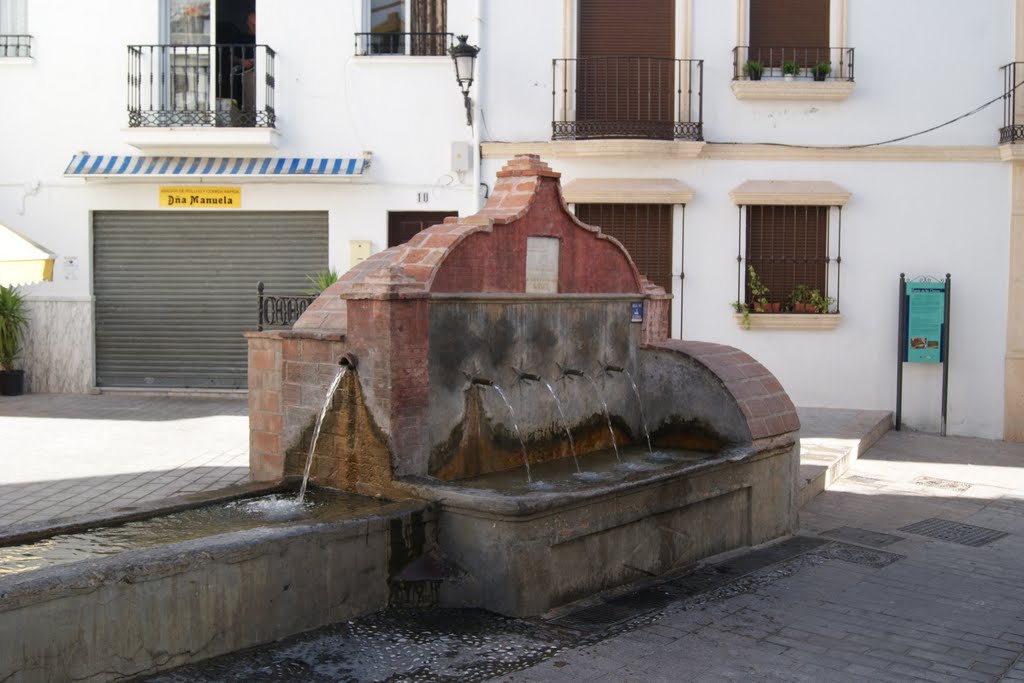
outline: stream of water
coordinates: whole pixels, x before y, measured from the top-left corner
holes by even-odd
[[[325,415],[331,403],[333,396],[346,372],[348,367],[342,367],[335,376],[328,390],[320,412],[317,418],[306,461],[301,485],[296,501],[301,504],[304,500],[315,449]]]

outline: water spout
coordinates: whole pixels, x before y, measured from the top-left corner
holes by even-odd
[[[469,377],[471,385],[492,386],[496,386],[492,380],[484,378],[478,377]]]
[[[583,371],[570,368],[561,368],[561,372],[562,376],[572,376],[585,377],[587,376]]]
[[[525,381],[542,382],[542,377],[534,373],[527,372],[514,368],[517,375],[518,380],[522,381],[527,380]]]
[[[325,415],[331,403],[332,398],[340,383],[347,371],[349,366],[343,365],[336,375],[329,388],[319,414],[316,421],[304,469],[302,482],[297,499],[297,503],[302,503],[306,492],[312,462],[317,442]]]
[[[622,373],[625,371],[623,367],[620,366],[607,364],[603,369],[607,372],[615,372]]]
[[[355,369],[358,364],[358,360],[356,356],[350,352],[346,352],[340,357],[339,361],[339,365],[343,367],[351,369]]]

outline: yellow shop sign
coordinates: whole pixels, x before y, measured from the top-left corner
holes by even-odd
[[[206,186],[184,187],[163,187],[159,187],[159,207],[164,208],[241,208],[241,187],[224,187]]]

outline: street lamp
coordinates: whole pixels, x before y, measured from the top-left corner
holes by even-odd
[[[469,92],[474,80],[474,67],[480,47],[467,44],[468,35],[457,35],[458,44],[450,48],[449,52],[454,62],[457,82],[462,91],[464,98],[467,116],[467,125],[472,126],[472,105]]]

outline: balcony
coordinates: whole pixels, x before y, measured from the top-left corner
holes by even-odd
[[[1004,109],[1003,126],[1000,130],[1000,144],[1012,144],[1024,141],[1024,102],[1019,106],[1017,96],[1021,77],[1024,78],[1024,62],[1012,62],[1000,68],[1004,75]]]
[[[587,58],[553,60],[553,101],[552,118],[553,140],[632,139],[702,141],[703,60],[688,60],[648,57],[591,57]]]
[[[403,55],[416,56],[447,56],[453,44],[453,33],[424,32],[414,33],[385,32],[381,33],[355,33],[355,56],[399,56]]]
[[[31,36],[27,35],[0,35],[0,59],[17,58],[31,58]]]
[[[274,51],[266,45],[219,44],[215,45],[129,45],[128,101],[129,127],[251,127],[274,128],[276,120],[274,105]]]
[[[732,89],[737,99],[768,100],[843,100],[852,93],[854,86],[854,49],[842,47],[824,47],[812,48],[739,46],[733,49],[733,74]]]

